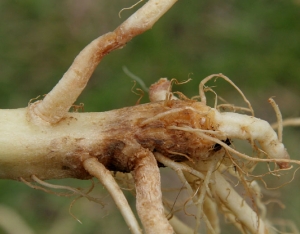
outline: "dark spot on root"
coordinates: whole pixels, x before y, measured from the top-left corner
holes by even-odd
[[[126,145],[123,141],[114,139],[110,139],[105,142],[107,146],[106,146],[101,154],[97,156],[98,160],[109,170],[112,171],[116,171],[128,173],[132,170],[132,166],[128,165],[131,164],[128,162],[129,160],[127,155],[124,155],[123,150]]]
[[[213,146],[213,150],[216,152],[220,150],[221,150],[222,146],[221,145],[217,143],[218,144],[216,144]],[[227,138],[224,142],[224,140],[221,141],[223,142],[227,144],[227,145],[231,145],[231,143],[230,139]]]

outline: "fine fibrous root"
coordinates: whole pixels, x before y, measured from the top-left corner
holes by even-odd
[[[206,104],[205,88],[204,90],[204,88],[206,83],[210,80],[214,78],[221,78],[225,80],[231,84],[240,94],[244,100],[247,104],[252,115],[253,117],[254,115],[254,111],[249,101],[245,96],[241,90],[227,77],[222,74],[214,74],[212,75],[211,75],[202,80],[199,85],[199,92],[200,98],[202,103]]]
[[[124,8],[120,10],[118,16],[119,14],[119,18],[121,18],[121,13],[126,10],[129,10],[133,8],[145,0],[139,0],[139,1],[132,5],[132,6]]]
[[[104,206],[104,205],[100,200],[100,199],[89,196],[88,193],[85,193],[78,189],[68,186],[51,184],[39,179],[37,176],[33,175],[31,177],[33,181],[34,181],[38,184],[39,184],[45,187],[43,187],[36,185],[32,184],[21,177],[20,180],[21,181],[31,187],[35,189],[41,190],[45,192],[54,194],[58,196],[69,196],[78,195],[84,197],[85,197],[89,200],[95,202]],[[71,192],[73,193],[60,193],[54,192],[51,190],[46,189],[46,188],[63,190],[67,190]]]

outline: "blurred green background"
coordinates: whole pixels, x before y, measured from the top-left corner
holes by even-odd
[[[85,103],[85,111],[102,111],[134,105],[138,97],[130,91],[133,84],[131,80],[122,70],[122,66],[126,66],[131,72],[143,79],[147,86],[164,77],[186,80],[190,77],[193,81],[178,88],[188,96],[197,95],[199,82],[206,76],[216,73],[224,73],[242,89],[253,105],[257,116],[273,122],[277,119],[267,100],[270,96],[274,96],[281,109],[284,118],[300,116],[300,0],[256,0],[252,1],[232,0],[220,0],[182,1],[177,2],[165,16],[157,22],[153,29],[134,39],[121,50],[115,51],[104,58],[78,101]],[[94,0],[62,0],[58,1],[40,0],[0,0],[0,108],[14,108],[25,107],[30,99],[49,92],[68,68],[79,51],[93,39],[115,28],[136,9],[122,12],[122,19],[117,16],[121,8],[130,6],[137,1],[121,0],[98,1]],[[129,233],[121,217],[100,184],[97,191],[106,203],[105,208],[83,199],[74,204],[73,213],[82,221],[83,225],[77,223],[68,212],[68,207],[72,199],[59,197],[31,189],[18,182],[0,181],[0,203],[13,209],[37,233]],[[283,210],[276,208],[276,217],[289,219],[293,221],[300,220],[300,178],[297,174],[295,181],[280,190],[280,198],[287,208]],[[286,128],[284,134],[284,141],[292,157],[300,159],[299,152],[300,130],[296,128]],[[216,83],[211,82],[218,94],[230,102],[237,103],[240,96],[225,82],[220,80]],[[72,180],[54,181],[54,183],[71,184],[76,187],[87,187],[90,182]],[[143,102],[149,101],[145,95]],[[4,216],[0,211],[0,220]],[[4,233],[0,226],[0,233]]]

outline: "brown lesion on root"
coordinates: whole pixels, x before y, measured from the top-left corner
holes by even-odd
[[[125,172],[127,173],[133,170],[133,165],[130,165],[128,161],[128,156],[124,154],[123,150],[126,146],[126,145],[123,141],[116,139],[110,139],[106,140],[106,146],[105,146],[102,154],[97,156],[98,159],[108,170],[113,171]]]
[[[99,63],[102,58],[106,55],[113,51],[126,45],[127,41],[128,42],[134,37],[144,32],[145,30],[137,28],[132,28],[128,31],[124,32],[123,27],[123,25],[121,25],[112,32],[107,33],[101,36],[99,39],[101,38],[101,40],[96,39],[97,43],[97,49],[94,54],[96,55],[94,57],[95,63]]]
[[[105,116],[104,126],[102,119],[95,122],[95,128],[94,135],[89,137],[78,135],[76,137],[71,135],[66,132],[66,136],[61,137],[50,140],[47,151],[49,152],[45,157],[46,161],[53,166],[55,171],[60,171],[60,179],[66,176],[81,179],[91,178],[82,165],[85,160],[89,158],[95,158],[106,167],[109,171],[129,172],[133,171],[136,164],[136,152],[142,148],[148,150],[153,153],[157,152],[162,154],[174,161],[181,162],[189,160],[193,162],[202,161],[210,158],[218,147],[215,146],[216,143],[205,139],[192,132],[175,129],[171,129],[171,127],[179,127],[214,131],[209,119],[210,108],[198,102],[190,100],[165,100],[162,101],[128,107],[112,111]],[[76,119],[76,124],[81,125],[82,118],[80,116],[86,113],[70,113],[64,120],[65,122],[57,123],[57,125],[67,123]],[[48,177],[43,177],[38,173],[34,173],[44,180]]]
[[[210,109],[194,101],[168,100],[167,105],[164,100],[158,103],[143,105],[139,107],[126,108],[124,112],[121,110],[125,116],[123,116],[123,126],[121,122],[118,128],[111,128],[108,132],[108,137],[103,140],[97,148],[102,150],[100,151],[95,150],[88,153],[91,157],[95,157],[108,169],[112,171],[131,172],[134,168],[136,164],[136,159],[135,152],[141,147],[152,152],[158,152],[177,162],[181,162],[189,160],[195,162],[208,159],[215,153],[215,143],[204,139],[191,132],[172,129],[168,128],[172,126],[190,127],[194,128],[208,130],[209,126],[209,121],[202,121],[207,118],[205,113]],[[155,118],[158,114],[165,113],[172,110],[176,110],[160,118]],[[135,114],[140,117],[128,122],[125,118],[135,118]],[[153,120],[145,124],[145,120],[150,120],[154,118]],[[144,115],[145,109],[147,109],[147,116]]]
[[[212,150],[214,146],[214,143],[201,138],[190,132],[169,129],[170,126],[189,127],[208,130],[207,122],[201,123],[202,118],[206,119],[205,112],[207,112],[208,108],[203,106],[199,103],[193,101],[169,100],[167,109],[179,109],[178,112],[175,112],[149,123],[139,128],[135,135],[136,140],[143,147],[148,149],[153,152],[158,152],[166,156],[175,161],[180,162],[192,159],[193,161],[197,161],[205,159],[214,153]],[[186,109],[187,106],[193,109]]]

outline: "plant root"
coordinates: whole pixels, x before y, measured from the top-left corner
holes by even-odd
[[[172,226],[174,229],[175,233],[180,234],[194,234],[194,230],[193,230],[185,224],[179,219],[175,216],[172,216],[172,217],[169,221]]]
[[[140,234],[142,233],[138,223],[128,203],[128,202],[120,188],[111,174],[111,172],[104,167],[96,158],[89,158],[84,161],[83,164],[85,168],[88,172],[99,180],[108,191],[112,197],[116,205],[119,209],[125,220],[129,228],[133,234]]]
[[[42,120],[48,123],[53,124],[58,122],[65,117],[70,108],[84,89],[92,74],[104,56],[111,52],[124,46],[134,37],[150,29],[161,16],[164,15],[177,0],[167,0],[163,1],[157,0],[150,0],[113,31],[97,38],[84,48],[75,59],[69,70],[64,75],[56,86],[47,94],[43,100],[33,103],[29,106],[30,108],[31,121],[36,122]]]
[[[290,159],[281,141],[268,123],[264,121],[251,116],[228,112],[220,112],[215,108],[206,106],[204,83],[216,76],[212,75],[205,79],[200,86],[200,96],[202,103],[190,99],[179,93],[177,98],[171,90],[172,82],[165,79],[161,79],[148,89],[152,103],[139,105],[105,113],[110,117],[106,123],[105,130],[97,131],[97,135],[102,131],[106,133],[106,137],[100,138],[93,143],[89,142],[89,151],[80,151],[80,159],[86,174],[96,177],[108,190],[133,234],[142,232],[116,180],[123,180],[118,175],[114,178],[110,171],[131,172],[133,177],[134,185],[132,179],[124,179],[122,186],[131,190],[135,189],[137,211],[146,233],[174,233],[173,229],[165,215],[160,181],[159,166],[167,166],[174,170],[190,196],[181,208],[186,214],[195,218],[194,233],[199,231],[203,222],[209,234],[220,233],[220,224],[217,211],[222,211],[225,217],[232,222],[241,232],[262,233],[270,229],[265,207],[261,200],[261,193],[255,180],[260,180],[266,185],[263,176],[268,175],[280,176],[280,172],[290,170],[289,163],[300,164],[300,162]],[[249,141],[251,146],[258,155],[251,157],[236,150],[231,141],[235,138]],[[280,168],[271,169],[262,175],[251,175],[258,162],[275,162]],[[244,188],[246,199],[234,190],[227,175],[236,179]],[[242,95],[249,107],[244,109],[240,106],[232,110],[245,110],[254,113],[248,100]],[[34,181],[47,187],[67,189],[65,187],[53,187],[33,176]],[[196,208],[195,214],[186,209],[190,204]],[[77,118],[86,113],[75,113]],[[280,123],[279,110],[275,109]],[[220,74],[219,76],[228,81],[228,78]],[[70,190],[80,195],[85,196],[76,191]],[[41,187],[29,184],[34,188]],[[90,149],[96,145],[95,151]],[[245,218],[239,217],[247,213]],[[75,149],[82,148],[79,144]]]
[[[247,104],[252,115],[253,117],[254,115],[254,111],[249,100],[248,100],[240,89],[227,77],[222,74],[215,74],[211,75],[202,80],[199,85],[199,92],[200,98],[202,103],[206,105],[206,100],[205,91],[204,86],[205,88],[205,83],[206,83],[210,80],[214,78],[222,78],[232,85],[240,94],[244,100]]]
[[[174,233],[172,226],[169,223],[164,213],[164,208],[162,202],[162,195],[161,190],[160,175],[154,155],[150,151],[146,150],[141,151],[136,153],[138,158],[135,168],[133,172],[133,176],[135,181],[136,191],[136,205],[138,213],[147,234],[154,234],[159,233],[170,234]]]
[[[220,234],[221,232],[219,219],[218,215],[217,204],[208,196],[206,196],[204,200],[203,207],[203,211],[206,215],[209,223],[211,224],[212,228],[214,231],[213,233]],[[213,232],[208,232],[208,234],[213,234],[211,233]]]
[[[24,179],[25,178],[20,178],[20,182],[21,181],[30,187],[34,188],[35,189],[41,190],[48,193],[57,195],[58,196],[63,196],[68,197],[72,196],[77,195],[87,198],[89,200],[104,206],[104,205],[100,200],[100,199],[92,197],[78,189],[70,187],[71,186],[56,185],[48,183],[39,179],[37,176],[33,175],[31,177],[33,181],[34,181],[38,184],[39,184],[45,187],[43,187],[32,184]],[[56,189],[67,190],[73,192],[71,193],[60,193],[54,192],[51,190],[45,189],[47,188]]]
[[[290,169],[289,163],[300,164],[298,160],[291,160],[282,142],[282,126],[289,124],[300,124],[299,119],[282,121],[281,114],[273,99],[269,100],[277,115],[278,136],[267,122],[254,117],[254,111],[249,101],[238,87],[227,77],[222,74],[215,74],[207,77],[199,83],[199,96],[191,99],[179,92],[172,92],[172,83],[179,83],[174,78],[170,81],[163,77],[149,88],[150,103],[102,113],[74,113],[83,110],[83,105],[73,105],[85,87],[93,72],[104,56],[111,52],[124,46],[134,37],[150,29],[159,18],[174,4],[177,0],[150,0],[116,29],[94,40],[80,52],[69,69],[55,87],[41,100],[36,101],[30,100],[27,108],[7,111],[0,110],[2,127],[0,136],[1,150],[5,152],[0,165],[0,178],[19,179],[30,187],[52,193],[52,189],[64,189],[72,193],[54,193],[60,196],[70,196],[75,194],[101,204],[98,200],[75,188],[47,183],[43,179],[62,178],[88,179],[92,176],[97,178],[109,192],[133,234],[142,234],[141,229],[123,193],[111,172],[131,173],[135,185],[130,183],[132,178],[127,179],[123,184],[132,190],[135,186],[137,212],[147,234],[170,234],[174,231],[165,214],[163,203],[159,166],[167,166],[175,171],[189,195],[181,209],[196,220],[193,231],[178,222],[174,224],[175,230],[186,233],[199,231],[201,223],[205,224],[209,234],[219,234],[221,229],[217,211],[223,212],[225,218],[233,223],[241,233],[251,233],[264,234],[272,231],[271,225],[266,218],[266,209],[261,199],[262,193],[255,179],[260,180],[267,187],[262,177],[266,175],[280,176],[281,171]],[[218,95],[212,89],[205,87],[206,83],[215,78],[222,78],[233,86],[240,94],[248,107],[237,107],[227,104],[217,105]],[[250,142],[254,152],[254,158],[242,153],[231,146],[232,139],[240,139]],[[268,167],[268,172],[259,176],[251,175],[258,162],[276,163],[280,169]],[[214,108],[207,106],[206,90],[216,94]],[[244,188],[244,194],[239,194],[229,181],[233,179]],[[218,111],[225,108],[235,111],[250,111],[251,116],[235,113]],[[185,209],[191,204],[196,208],[194,213]],[[139,1],[131,7],[122,9],[119,14],[124,10],[132,8],[144,0]],[[7,138],[13,139],[16,144],[8,144]],[[68,112],[73,107],[73,113]],[[33,180],[37,185],[28,181]]]
[[[216,183],[211,185],[213,188],[220,201],[224,205],[231,211],[233,212],[234,216],[238,219],[242,226],[243,226],[247,229],[252,233],[263,234],[267,233],[267,228],[264,223],[264,222],[252,209],[236,191],[232,187],[223,177],[217,170],[214,174],[215,174],[215,179]]]

